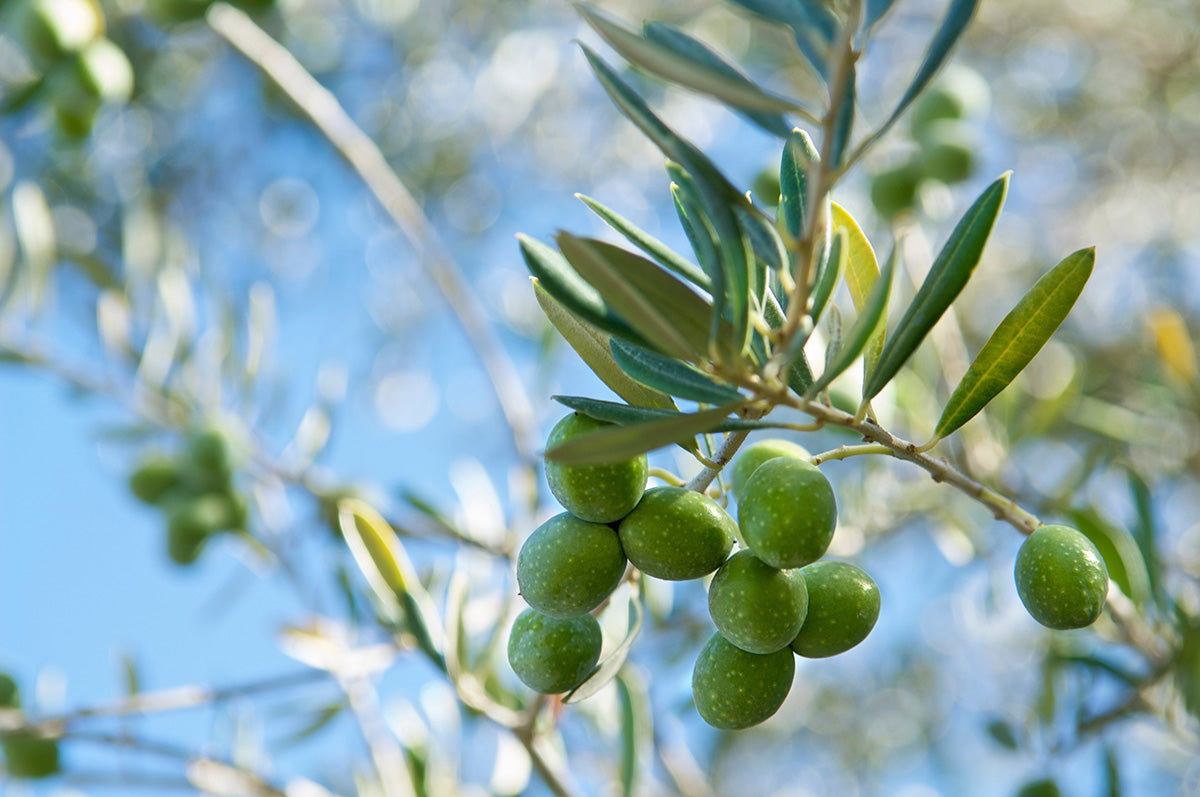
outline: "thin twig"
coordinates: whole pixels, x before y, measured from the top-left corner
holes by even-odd
[[[726,464],[731,461],[736,452],[749,435],[749,431],[730,432],[726,437],[711,461],[711,465],[707,465],[694,477],[684,485],[686,489],[704,492]]]
[[[376,144],[350,117],[333,94],[317,81],[288,50],[273,39],[246,14],[220,1],[210,7],[205,17],[209,26],[271,79],[313,122],[319,131],[347,161],[414,248],[419,261],[442,294],[463,329],[487,373],[510,430],[518,453],[528,462],[536,461],[533,440],[536,430],[532,406],[516,368],[494,334],[483,309],[459,267],[441,243],[430,221]]]

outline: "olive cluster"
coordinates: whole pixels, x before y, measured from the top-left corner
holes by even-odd
[[[60,770],[59,748],[57,739],[22,731],[5,734],[0,740],[0,748],[3,752],[5,772],[11,777],[31,779],[49,777]],[[19,688],[15,680],[7,674],[0,673],[0,709],[21,709],[21,700]]]
[[[134,75],[132,67],[124,51],[104,35],[106,19],[96,0],[18,0],[5,10],[4,27],[14,32],[39,79],[31,84],[36,95],[47,95],[60,131],[69,136],[82,138],[90,133],[97,113],[105,103],[128,101],[133,91]]]
[[[990,92],[982,76],[967,67],[957,66],[947,69],[943,78],[916,100],[910,120],[910,130],[917,147],[904,161],[875,175],[872,180],[870,194],[875,209],[885,218],[891,218],[914,207],[917,203],[922,183],[933,180],[946,184],[962,182],[971,176],[975,168],[976,137],[969,120],[984,114],[990,102]]]
[[[535,690],[553,693],[574,689],[596,668],[602,640],[592,612],[620,582],[629,562],[646,576],[675,581],[698,579],[714,573],[709,590],[709,611],[718,631],[703,650],[694,669],[693,694],[701,717],[718,728],[745,728],[763,721],[776,712],[789,691],[795,667],[793,653],[815,658],[838,654],[860,643],[873,627],[879,612],[879,593],[873,579],[849,563],[817,562],[829,546],[837,519],[832,488],[801,447],[782,441],[765,441],[747,449],[732,465],[732,487],[739,499],[738,523],[707,495],[673,486],[646,488],[646,456],[594,467],[546,463],[550,489],[567,511],[550,519],[529,537],[518,556],[517,575],[521,594],[531,607],[515,621],[508,646],[509,662],[522,681]],[[577,413],[562,420],[550,434],[551,446],[606,425]],[[740,535],[745,547],[731,554]]]
[[[209,539],[216,533],[245,529],[248,513],[246,500],[237,490],[233,480],[236,464],[236,447],[223,427],[212,426],[192,432],[181,454],[174,456],[158,453],[147,455],[131,475],[129,485],[134,495],[143,502],[164,509],[167,523],[167,552],[171,560],[180,565],[189,565],[198,559]]]

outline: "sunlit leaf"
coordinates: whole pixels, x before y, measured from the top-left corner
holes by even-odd
[[[745,402],[737,402],[728,405],[663,419],[625,426],[608,427],[576,437],[546,451],[545,459],[574,465],[605,464],[623,460],[671,444],[686,437],[711,431],[724,422],[727,416],[744,406]]]
[[[864,390],[864,401],[871,399],[886,385],[909,358],[966,284],[978,263],[1006,196],[1010,173],[1006,173],[988,187],[962,217],[939,254],[913,300],[885,345],[877,366],[872,370]]]
[[[668,418],[676,418],[685,414],[677,411],[635,407],[618,403],[583,397],[554,395],[552,399],[571,409],[598,420],[621,425],[627,425]],[[788,428],[786,423],[738,418],[727,418],[711,428],[712,432],[745,431],[760,429]]]
[[[880,274],[876,253],[857,221],[840,205],[832,203],[832,229],[845,233],[846,254],[842,272],[857,314],[862,314]],[[865,350],[864,361],[865,372],[873,371],[879,359],[884,345],[885,326],[881,325],[869,341]]]
[[[663,266],[678,274],[707,291],[711,290],[711,279],[703,270],[672,250],[665,244],[639,228],[627,219],[601,203],[581,194],[575,195],[603,220]]]
[[[711,404],[724,404],[742,399],[736,388],[721,383],[689,364],[623,341],[614,339],[610,341],[610,347],[615,361],[628,375],[645,385],[676,397]]]
[[[534,279],[535,297],[549,320],[590,369],[616,394],[631,404],[639,406],[674,409],[674,402],[665,394],[647,387],[629,377],[614,361],[609,346],[611,336],[570,313],[541,287],[539,281]]]
[[[819,74],[826,75],[826,52],[839,27],[837,19],[822,0],[731,0],[737,4],[768,19],[788,25],[792,29],[799,48]]]
[[[563,703],[578,703],[594,695],[615,678],[624,664],[641,629],[644,618],[644,612],[639,591],[635,590],[630,592],[628,608],[628,630],[622,642],[600,662],[595,672],[581,684],[563,697]]]
[[[801,236],[805,228],[807,207],[807,175],[809,168],[819,160],[819,153],[807,132],[796,128],[789,136],[783,149],[780,170],[781,200],[777,211],[791,237],[796,238]]]
[[[821,376],[807,391],[809,397],[817,394],[824,389],[856,360],[876,334],[885,318],[896,259],[894,251],[880,276],[876,281],[867,299],[854,324],[843,338],[840,350]]]
[[[1094,249],[1083,249],[1069,256],[1042,277],[1004,318],[985,344],[947,402],[936,428],[937,437],[945,437],[976,415],[1026,367],[1054,333],[1070,311],[1091,274],[1095,258]]]
[[[608,243],[561,232],[556,239],[563,254],[578,273],[600,293],[604,300],[650,342],[650,346],[682,359],[707,351],[712,310],[707,301],[678,279],[644,258]]]

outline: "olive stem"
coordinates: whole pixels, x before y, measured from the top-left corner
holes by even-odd
[[[890,455],[893,451],[882,444],[871,443],[858,445],[844,445],[834,449],[820,453],[809,458],[810,463],[816,466],[828,461],[837,460],[843,460],[854,456],[876,454]]]
[[[662,481],[671,486],[677,487],[681,487],[686,483],[683,479],[677,475],[661,467],[650,467],[647,474],[651,477],[657,478]]]
[[[749,430],[728,433],[712,460],[710,466],[706,466],[694,477],[684,485],[685,489],[691,490],[703,493],[717,476],[723,467],[729,463],[749,434]]]

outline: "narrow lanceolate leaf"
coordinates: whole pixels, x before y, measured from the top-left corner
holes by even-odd
[[[1161,564],[1156,541],[1159,536],[1158,526],[1155,516],[1153,497],[1149,486],[1139,474],[1131,468],[1126,473],[1136,511],[1137,521],[1134,528],[1133,534],[1146,565],[1151,593],[1160,610],[1167,611],[1171,600],[1162,586],[1160,578],[1161,572]]]
[[[618,695],[621,737],[620,776],[622,797],[633,797],[638,792],[639,774],[643,769],[639,764],[639,759],[653,743],[654,737],[653,713],[645,683],[635,670],[625,669],[618,674],[616,681]]]
[[[1078,298],[1092,271],[1094,263],[1094,249],[1084,249],[1070,255],[1039,280],[1002,321],[982,348],[946,404],[936,429],[937,437],[945,437],[976,415],[1022,371],[1050,338],[1065,318]]]
[[[1006,173],[985,190],[961,219],[937,257],[911,304],[885,345],[878,364],[871,374],[864,391],[864,401],[871,399],[888,383],[965,286],[978,262],[1005,199],[1010,173]]]
[[[869,33],[888,13],[895,4],[896,0],[866,0],[865,16],[863,24],[863,31]]]
[[[801,109],[795,102],[764,91],[705,45],[670,25],[655,22],[647,25],[644,37],[626,28],[591,6],[583,5],[576,7],[586,21],[613,48],[632,63],[670,82],[713,97],[734,108],[745,111],[770,113],[768,128],[770,132],[786,135],[789,126],[780,114]]]
[[[844,208],[834,203],[832,213],[834,229],[845,233],[847,244],[846,262],[843,272],[856,312],[861,316],[865,311],[871,293],[879,278],[879,268],[875,252],[859,225]],[[871,370],[879,360],[883,345],[883,329],[881,326],[876,338],[871,339],[865,359],[866,369]]]
[[[731,0],[736,4],[767,18],[787,25],[792,28],[797,43],[801,51],[820,75],[826,76],[827,59],[826,52],[839,27],[837,19],[822,0]]]
[[[628,628],[626,636],[616,648],[600,662],[596,670],[581,684],[563,697],[563,703],[575,703],[583,701],[597,693],[615,678],[624,664],[641,629],[644,618],[640,590],[630,592],[628,611]]]
[[[618,403],[583,397],[554,395],[552,399],[569,408],[595,419],[620,425],[628,425],[663,419],[676,418],[685,414],[675,410],[667,410],[643,407],[635,407]],[[709,431],[716,432],[745,431],[768,429],[788,428],[785,423],[762,420],[754,420],[739,418],[727,418],[716,425]]]
[[[610,335],[572,314],[543,289],[538,280],[534,278],[535,297],[549,320],[590,369],[616,394],[632,405],[672,410],[675,406],[673,401],[665,394],[645,386],[626,375],[614,361],[609,347]]]
[[[610,208],[591,198],[580,194],[575,195],[611,227],[619,232],[628,240],[665,267],[707,291],[711,291],[711,280],[703,270],[674,251],[664,243],[639,228],[630,221]]]
[[[892,256],[888,260],[883,271],[875,283],[852,328],[843,336],[841,348],[821,376],[807,391],[808,398],[814,396],[827,387],[833,380],[847,369],[864,351],[873,338],[878,339],[877,332],[883,328],[896,261],[896,257]]]
[[[811,296],[810,315],[815,326],[819,321],[826,305],[841,276],[846,269],[849,257],[849,235],[845,229],[839,229],[832,239],[829,256],[826,264],[818,274]]]
[[[843,85],[838,107],[838,112],[832,132],[833,136],[832,146],[830,154],[830,162],[835,170],[841,166],[848,148],[855,116],[856,92],[856,67],[851,63]]]
[[[723,404],[743,399],[735,388],[718,382],[690,364],[661,355],[651,350],[615,339],[609,342],[614,360],[628,375],[643,384],[680,398],[712,404]]]
[[[671,193],[678,218],[691,245],[701,268],[709,279],[708,291],[713,300],[714,307],[723,307],[725,302],[725,281],[716,246],[710,229],[704,220],[697,204],[693,201],[691,192],[676,182],[671,184]]]
[[[899,119],[920,93],[931,81],[938,71],[946,61],[953,47],[961,36],[972,18],[980,0],[951,0],[946,14],[927,51],[924,59],[916,74],[895,109],[882,126],[871,136],[871,141],[877,140]]]
[[[726,420],[727,416],[744,406],[746,402],[740,401],[720,407],[633,425],[608,427],[579,436],[546,451],[545,459],[573,465],[606,464],[624,460],[698,434],[710,432]]]
[[[541,288],[571,313],[608,333],[639,342],[644,342],[644,338],[622,319],[592,286],[577,273],[560,253],[541,242],[524,235],[518,235],[522,255],[530,272],[538,282]]]
[[[807,192],[807,176],[809,168],[819,160],[819,153],[808,134],[804,130],[796,129],[790,135],[786,141],[781,159],[780,174],[781,197],[777,217],[783,221],[789,234],[795,239],[801,236],[806,225]]]
[[[653,347],[680,358],[689,358],[707,350],[712,306],[684,283],[646,259],[611,244],[562,232],[555,238],[563,254],[576,272],[595,288],[605,301]]]

